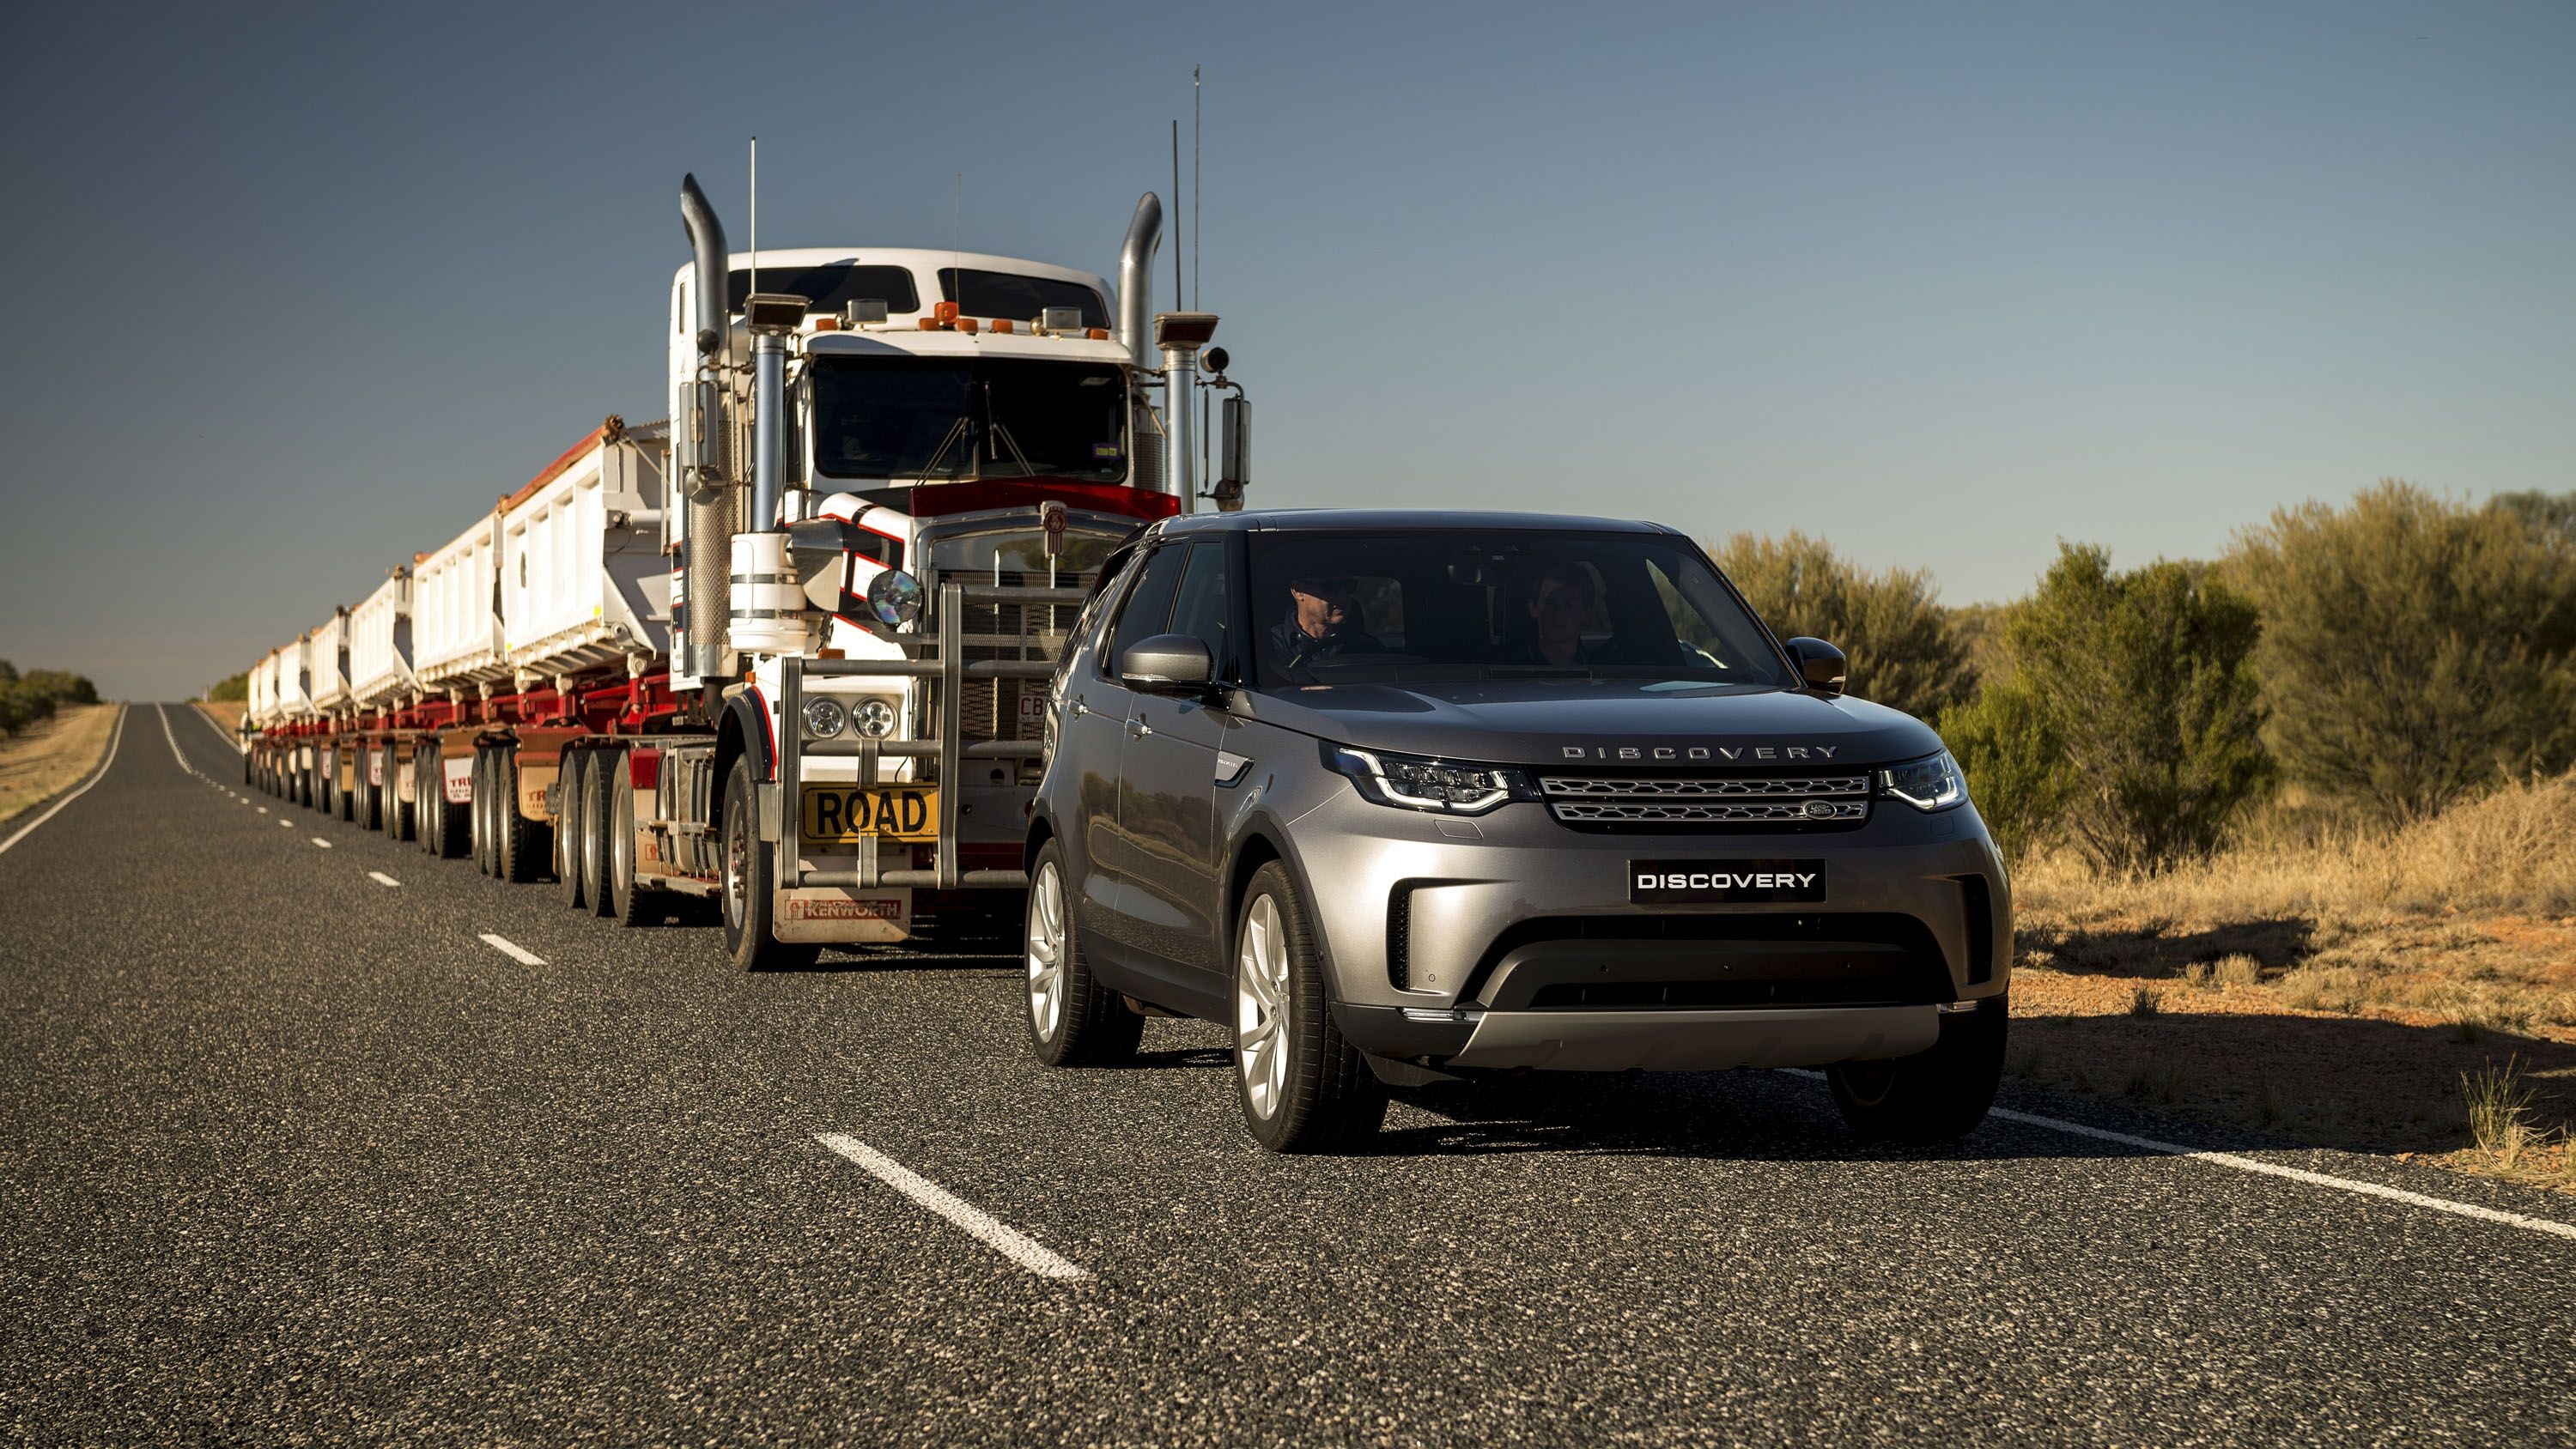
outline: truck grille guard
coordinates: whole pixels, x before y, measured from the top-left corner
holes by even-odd
[[[956,888],[1025,888],[1028,878],[1022,869],[962,869],[958,833],[963,764],[971,760],[1033,761],[1042,757],[1043,741],[999,737],[998,695],[1002,681],[1046,681],[1056,669],[1054,659],[970,657],[977,654],[1027,653],[1029,635],[967,631],[970,605],[984,612],[987,624],[1034,607],[1078,607],[1088,598],[1086,589],[942,582],[937,586],[937,631],[930,658],[844,660],[791,658],[781,660],[781,736],[777,788],[780,808],[766,814],[778,823],[778,881],[789,886]],[[939,791],[939,828],[934,869],[883,869],[875,849],[862,850],[856,871],[802,870],[797,860],[800,831],[788,821],[801,813],[801,757],[856,757],[861,781],[875,781],[881,758],[931,761]],[[935,740],[882,740],[846,735],[826,740],[802,739],[802,694],[806,677],[905,676],[933,681],[938,728]],[[969,739],[965,714],[972,698],[991,705],[997,728]]]

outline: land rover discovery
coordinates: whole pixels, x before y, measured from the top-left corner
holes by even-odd
[[[1145,1014],[1184,1014],[1231,1026],[1236,1094],[1253,1137],[1282,1152],[1346,1146],[1377,1130],[1389,1085],[1502,1071],[1823,1067],[1841,1113],[1861,1134],[1913,1140],[1957,1136],[1981,1121],[1997,1088],[2006,1034],[2011,909],[2005,870],[1951,757],[1921,721],[1843,694],[1844,655],[1821,640],[1775,638],[1698,546],[1669,528],[1636,522],[1492,513],[1314,511],[1175,517],[1144,530],[1107,560],[1048,689],[1047,762],[1027,837],[1026,1025],[1036,1055],[1053,1065],[1099,1062],[1135,1051]]]

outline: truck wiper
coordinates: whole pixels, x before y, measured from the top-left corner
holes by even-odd
[[[969,423],[967,416],[962,412],[938,448],[919,470],[917,481],[926,483],[934,474],[948,452],[967,431]]]

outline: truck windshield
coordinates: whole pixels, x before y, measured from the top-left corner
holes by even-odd
[[[891,480],[1049,477],[1116,483],[1126,476],[1127,401],[1121,371],[1114,366],[1018,359],[852,358],[819,360],[812,371],[813,458],[819,473],[839,478]]]
[[[1695,547],[1680,539],[1650,535],[1562,533],[1522,529],[1405,529],[1363,533],[1312,531],[1256,532],[1249,534],[1253,620],[1260,683],[1263,687],[1561,677],[1657,679],[1685,683],[1794,687],[1795,679],[1771,638]]]

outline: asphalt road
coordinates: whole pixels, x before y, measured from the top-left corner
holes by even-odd
[[[1563,1080],[1405,1095],[1381,1153],[1338,1161],[1265,1157],[1237,1125],[1217,1028],[1155,1021],[1138,1068],[1047,1073],[1026,1054],[1012,961],[832,952],[814,972],[737,975],[703,925],[629,931],[248,790],[221,734],[190,708],[135,706],[106,776],[0,859],[0,1433],[21,1442],[1644,1443],[1689,1442],[2576,1442],[2576,1239],[1999,1118],[1952,1151],[1902,1155],[1854,1146],[1817,1081],[1776,1073]],[[2570,1201],[2394,1163],[2212,1140],[2206,1129],[2015,1091],[2013,1108],[2563,1223]],[[994,1223],[988,1243],[817,1139],[843,1136]]]

